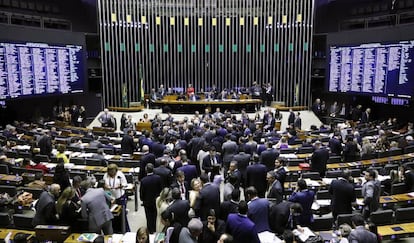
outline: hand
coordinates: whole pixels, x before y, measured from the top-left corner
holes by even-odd
[[[208,223],[208,229],[209,229],[213,232],[215,232],[215,228],[214,224]]]

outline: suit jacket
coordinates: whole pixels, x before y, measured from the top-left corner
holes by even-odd
[[[246,186],[254,186],[260,195],[264,195],[265,192],[267,188],[266,176],[267,170],[266,166],[261,164],[256,163],[248,166],[246,172]]]
[[[313,214],[311,208],[312,205],[314,200],[315,193],[312,191],[306,189],[298,192],[293,192],[288,201],[300,203],[303,209],[302,213],[298,218],[298,223],[299,225],[308,226],[313,222]]]
[[[249,164],[251,155],[249,153],[241,152],[237,154],[233,157],[234,162],[235,161],[237,161],[237,167],[241,173],[242,177],[243,184],[244,182],[245,184],[246,172],[247,168]]]
[[[346,143],[343,151],[344,157],[344,158],[346,162],[353,161],[357,160],[359,157],[358,151],[359,153],[359,151],[356,143],[352,141],[353,142],[348,142]]]
[[[222,155],[224,167],[225,166],[229,167],[228,166],[233,158],[234,155],[238,153],[238,146],[236,142],[229,140],[222,144]]]
[[[280,203],[283,199],[283,189],[281,183],[277,180],[275,180],[269,188],[268,191],[267,198],[270,199],[274,200],[276,203]]]
[[[144,178],[146,174],[145,169],[146,165],[149,163],[155,164],[155,155],[152,153],[147,153],[143,155],[142,154],[140,165],[140,170],[139,174],[140,179]]]
[[[189,185],[191,182],[191,180],[198,177],[197,169],[195,165],[193,165],[187,164],[182,166],[178,168],[177,167],[177,171],[183,171],[185,176],[185,182],[186,180]]]
[[[162,187],[169,187],[172,179],[172,173],[170,169],[164,166],[158,166],[160,167],[154,168],[154,174],[159,175],[161,179],[162,183]]]
[[[362,195],[364,199],[364,210],[369,210],[370,214],[371,213],[377,210],[380,206],[379,200],[380,198],[380,182],[376,180],[370,180],[372,181],[367,181],[362,187]]]
[[[273,170],[275,161],[279,156],[279,152],[276,149],[272,148],[268,148],[261,153],[260,158],[260,162],[266,166],[267,170],[268,171]]]
[[[98,228],[107,222],[113,219],[113,215],[110,210],[108,203],[110,200],[109,196],[105,192],[102,188],[89,188],[86,192],[82,197],[82,203],[81,201],[82,208],[81,212],[83,218],[88,218],[89,228],[94,229]]]
[[[290,112],[289,114],[288,121],[288,125],[294,124],[295,120],[295,116],[294,112]]]
[[[332,210],[333,212],[334,218],[339,214],[348,214],[352,213],[352,202],[356,202],[356,195],[354,189],[354,185],[347,181],[347,180],[343,178],[339,178],[339,179],[332,181],[332,182],[329,188],[329,192],[332,196],[331,203]]]
[[[336,154],[334,155],[340,156],[342,152],[342,146],[341,141],[336,138],[331,138],[329,141],[329,146],[331,153]]]
[[[280,183],[282,187],[282,190],[284,190],[284,184],[286,180],[286,175],[287,173],[285,167],[281,166],[281,167],[275,169],[274,172],[276,173],[276,177]]]
[[[227,218],[229,214],[234,213],[238,213],[238,202],[237,202],[230,200],[228,201],[223,201],[220,206],[220,219],[227,221]]]
[[[225,233],[225,223],[223,220],[217,219],[216,218],[215,225],[215,230],[214,232],[209,229],[208,226],[208,221],[203,221],[203,228],[201,236],[199,238],[199,242],[208,243],[216,243],[222,234]]]
[[[187,225],[190,219],[189,220],[188,212],[190,208],[190,205],[188,201],[186,200],[176,199],[178,200],[175,200],[170,204],[166,210],[168,211],[166,212],[174,213],[174,217],[175,221],[179,222],[182,226]]]
[[[50,155],[52,151],[52,144],[50,136],[46,135],[43,135],[40,139],[38,143],[39,148],[40,150],[40,154],[45,155]]]
[[[219,214],[220,208],[220,192],[219,187],[210,183],[206,183],[201,190],[200,189],[199,195],[196,201],[196,207],[195,205],[196,213],[200,216],[201,220],[207,220],[207,217],[210,209],[214,209],[216,213],[216,217],[217,217],[221,214]]]
[[[154,154],[156,158],[163,156],[164,151],[166,147],[165,145],[159,142],[153,142],[150,147],[150,151]]]
[[[57,220],[56,214],[57,214],[55,206],[55,199],[53,195],[46,191],[42,192],[38,201],[35,206],[36,212],[32,222],[33,226],[42,225],[51,225],[56,224],[58,219]]]
[[[136,146],[133,140],[133,137],[127,134],[125,134],[122,139],[121,142],[121,153],[124,154],[133,154],[133,153],[135,150]]]
[[[276,233],[280,235],[283,234],[284,231],[287,227],[288,222],[290,214],[290,206],[292,203],[288,201],[282,201],[281,203],[272,205],[269,211],[269,225],[271,230]]]
[[[198,151],[202,149],[203,149],[204,146],[206,141],[205,140],[203,137],[195,137],[191,139],[187,145],[187,154],[188,154],[190,159],[198,158],[197,157]]]
[[[302,121],[300,117],[296,117],[296,119],[294,121],[294,128],[296,128],[300,130],[301,130],[302,122]]]
[[[144,206],[151,206],[155,204],[157,196],[158,197],[159,196],[162,189],[162,180],[160,176],[155,174],[150,174],[145,177],[141,180],[140,191],[140,198],[142,201]]]
[[[191,190],[190,185],[187,181],[184,181],[185,193],[185,198],[188,199],[189,197],[189,191]],[[178,181],[176,180],[175,180],[171,183],[170,187],[171,189],[176,188],[178,188],[180,191],[181,193],[181,189]]]
[[[370,122],[370,116],[367,112],[363,112],[362,115],[361,119],[361,123],[366,123]]]
[[[203,160],[202,167],[202,168],[206,173],[211,172],[212,168],[213,168],[212,159],[211,155],[210,154],[206,156],[205,156]],[[215,156],[215,160],[217,161],[218,166],[220,166],[222,165],[222,161],[219,155],[216,154]]]
[[[314,151],[311,158],[311,171],[319,172],[320,176],[323,177],[325,176],[326,169],[326,165],[329,158],[329,152],[328,150],[324,148],[321,148]]]
[[[259,233],[264,231],[268,231],[270,229],[269,225],[269,221],[268,217],[269,213],[269,201],[265,198],[255,198],[248,203],[248,217],[255,223],[257,232]]]
[[[353,229],[348,237],[348,241],[351,243],[377,243],[377,236],[373,233],[367,230],[366,230],[364,226],[357,226],[354,230]]]
[[[259,243],[260,241],[258,237],[258,236],[255,224],[245,215],[235,214],[230,214],[228,217],[226,225],[226,232],[230,233],[234,238],[234,242],[241,243]]]

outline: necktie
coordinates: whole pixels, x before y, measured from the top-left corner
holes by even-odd
[[[181,193],[184,194],[185,194],[185,190],[184,185],[181,181]]]

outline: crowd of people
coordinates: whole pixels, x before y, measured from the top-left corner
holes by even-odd
[[[187,90],[179,89],[179,90],[171,88],[172,87],[166,89],[162,83],[158,89],[154,88],[151,88],[150,97],[151,103],[157,100],[161,100],[167,95],[177,95],[177,100],[189,100],[193,101],[198,100],[202,97],[207,100],[239,99],[242,94],[250,95],[251,98],[255,99],[259,99],[263,100],[263,106],[270,106],[273,99],[273,93],[274,91],[271,83],[263,83],[261,86],[258,82],[254,81],[251,87],[239,87],[229,88],[225,87],[221,90],[214,84],[210,87],[204,89],[200,88],[197,92],[193,84],[188,84]]]
[[[287,242],[293,242],[292,230],[307,226],[311,227],[314,220],[311,206],[315,199],[315,191],[310,189],[304,179],[299,178],[292,193],[285,185],[288,176],[287,161],[280,155],[282,150],[297,146],[300,140],[300,148],[308,147],[312,154],[309,159],[311,171],[318,172],[321,178],[325,176],[329,157],[340,156],[342,161],[348,162],[372,158],[381,152],[403,149],[414,144],[412,137],[412,124],[408,125],[404,131],[400,130],[398,140],[394,135],[399,128],[394,119],[381,122],[361,122],[362,116],[354,123],[345,123],[332,127],[323,125],[310,131],[314,134],[326,133],[330,139],[322,141],[322,136],[301,140],[298,135],[302,132],[298,121],[299,113],[293,114],[295,118],[283,132],[277,131],[272,124],[278,115],[268,108],[263,116],[250,117],[244,111],[239,118],[229,112],[197,113],[179,121],[170,115],[164,120],[158,115],[150,119],[152,131],[137,133],[128,126],[128,117],[121,121],[125,130],[121,143],[120,154],[131,154],[137,151],[141,152],[139,179],[140,183],[140,198],[143,203],[147,225],[141,231],[149,233],[164,232],[171,242],[259,242],[258,233],[272,231]],[[72,184],[57,183],[50,186],[48,191],[43,193],[36,207],[37,211],[34,224],[51,224],[55,223],[72,224],[77,221],[64,221],[80,208],[80,213],[76,217],[88,218],[88,231],[112,233],[112,214],[108,211],[111,200],[121,203],[125,200],[124,177],[116,167],[110,164],[100,188],[92,188],[90,180],[73,179]],[[379,242],[381,237],[364,228],[365,223],[370,222],[370,215],[380,208],[379,200],[382,184],[390,182],[390,189],[396,181],[405,183],[408,191],[414,191],[414,170],[403,164],[397,171],[390,171],[394,175],[391,181],[384,182],[378,181],[378,175],[385,172],[373,167],[361,171],[362,177],[353,179],[345,169],[340,177],[333,181],[329,189],[331,196],[331,207],[334,218],[341,214],[352,213],[357,210],[355,188],[362,187],[363,205],[359,214],[355,214],[352,220],[354,229],[343,239],[352,242]],[[51,155],[55,130],[51,130],[39,137],[36,144],[40,149],[40,154]],[[109,139],[96,136],[90,133],[84,136],[90,138],[89,147],[114,148]],[[2,131],[5,138],[17,137],[16,126],[10,126]],[[107,110],[100,118],[103,124],[112,116]],[[347,229],[347,225],[333,225],[338,229]]]

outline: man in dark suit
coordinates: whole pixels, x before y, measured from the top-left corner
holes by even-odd
[[[205,173],[200,176],[200,180],[202,181],[203,185],[202,189],[200,190],[199,195],[196,201],[195,209],[196,213],[201,219],[202,220],[207,220],[208,213],[210,209],[214,209],[217,215],[221,215],[219,214],[220,206],[220,192],[219,187],[209,182],[208,177]]]
[[[216,167],[220,168],[222,164],[222,161],[219,155],[217,155],[216,150],[214,146],[211,146],[209,150],[209,155],[205,156],[203,160],[202,167],[202,168],[206,174],[207,173],[212,172],[214,167]]]
[[[270,207],[269,214],[269,223],[271,231],[281,236],[286,229],[292,230],[296,229],[297,223],[297,217],[301,215],[302,209],[301,205],[298,203],[294,203],[287,201],[283,201],[278,204],[274,204]]]
[[[58,220],[56,216],[57,214],[55,206],[56,200],[59,196],[60,192],[60,188],[59,184],[52,184],[50,187],[49,191],[46,191],[42,192],[38,201],[35,206],[36,212],[32,222],[33,226],[42,225],[51,225],[55,224],[59,221]]]
[[[231,161],[230,164],[229,169],[227,173],[227,175],[225,179],[225,182],[229,182],[231,176],[232,177],[235,179],[232,184],[233,184],[235,188],[239,188],[241,183],[242,176],[240,171],[238,170],[238,166],[237,161]]]
[[[352,216],[351,220],[353,225],[355,229],[351,231],[350,235],[348,237],[348,241],[351,242],[376,243],[378,242],[377,237],[376,235],[365,228],[365,224],[364,219],[360,214],[357,214]]]
[[[163,188],[168,187],[170,186],[172,178],[172,174],[171,170],[167,167],[167,160],[163,159],[160,162],[160,166],[156,168],[154,168],[154,174],[159,175],[161,178],[162,182],[162,186]]]
[[[140,197],[143,203],[145,211],[147,222],[147,226],[148,230],[152,235],[156,230],[156,223],[157,211],[155,203],[158,196],[159,196],[162,189],[162,182],[161,177],[153,173],[153,164],[150,163],[146,165],[146,171],[147,175],[141,180],[140,191]]]
[[[196,137],[191,138],[191,139],[187,145],[187,154],[189,155],[189,159],[192,161],[197,161],[197,155],[200,150],[202,150],[206,142],[204,138],[202,136],[203,132],[200,130],[196,132]]]
[[[181,193],[179,189],[177,188],[173,188],[171,192],[172,192],[172,197],[173,201],[168,207],[166,210],[169,213],[173,213],[174,217],[174,221],[178,222],[179,223],[183,226],[187,225],[190,219],[189,220],[188,212],[190,209],[190,205],[188,201],[189,200],[182,200],[181,197]]]
[[[271,142],[266,142],[266,150],[261,153],[260,158],[260,163],[266,166],[266,170],[269,171],[273,170],[274,168],[274,162],[279,156],[279,152],[275,149],[272,146]]]
[[[267,187],[266,176],[267,170],[266,166],[255,161],[253,164],[248,166],[246,170],[246,187],[250,186],[254,186],[258,192],[259,197],[264,197]],[[259,158],[255,158],[255,160],[258,159]]]
[[[87,232],[95,233],[100,234],[109,235],[113,234],[112,221],[113,215],[109,208],[108,204],[113,203],[111,197],[101,188],[92,188],[90,182],[86,186],[87,188],[86,193],[82,196],[81,205],[82,210],[81,211],[82,216],[84,219],[88,219],[88,228]]]
[[[245,153],[244,149],[245,149],[244,147],[240,147],[239,149],[239,153],[234,156],[233,159],[233,160],[237,162],[237,166],[239,171],[240,171],[242,178],[241,182],[241,186],[245,187],[244,186],[245,184],[247,165],[248,167],[251,155],[247,153]]]
[[[276,204],[280,203],[283,199],[283,192],[281,183],[277,180],[276,175],[276,173],[272,171],[269,171],[267,174],[266,179],[268,183],[268,189],[266,193],[266,198],[267,198],[273,202],[277,203]]]
[[[40,153],[41,155],[45,155],[50,156],[52,151],[52,143],[51,138],[49,134],[49,132],[46,132],[40,139],[38,142],[39,150],[40,148]]]
[[[228,169],[230,162],[233,158],[234,155],[238,153],[238,144],[231,139],[231,134],[226,134],[225,137],[225,141],[222,145],[222,156],[223,166],[225,170],[226,173]]]
[[[234,237],[234,242],[241,243],[259,243],[260,241],[258,237],[258,232],[257,232],[255,224],[247,217],[248,209],[247,203],[244,201],[239,202],[239,213],[229,214],[226,225],[226,232],[230,234]]]
[[[182,166],[177,168],[177,171],[183,171],[185,176],[185,180],[189,185],[191,184],[191,180],[198,177],[197,169],[195,165],[192,165],[188,163],[188,160],[186,155],[182,155],[181,158]]]
[[[299,130],[301,130],[302,122],[300,115],[300,112],[297,112],[296,117],[295,115],[294,126],[293,125],[294,129]]]
[[[171,189],[176,188],[178,188],[180,193],[180,196],[182,200],[188,200],[189,197],[189,193],[190,185],[185,179],[185,175],[183,171],[177,170],[175,174],[175,181],[172,182],[170,186]]]
[[[146,175],[145,170],[146,165],[150,163],[154,165],[155,163],[155,156],[154,154],[149,152],[149,146],[147,145],[143,145],[142,148],[143,155],[141,157],[140,168],[139,177],[141,181],[145,176]]]
[[[284,184],[286,180],[286,174],[287,174],[286,170],[284,166],[284,160],[283,160],[279,158],[275,160],[274,165],[275,163],[275,167],[274,171],[276,179],[279,181],[282,187],[283,192],[284,190]]]
[[[341,156],[342,152],[342,144],[340,140],[340,134],[339,132],[335,132],[334,136],[329,140],[329,144],[330,152],[335,155],[337,156]]]
[[[156,158],[161,157],[162,157],[166,148],[166,146],[162,143],[164,138],[163,136],[159,136],[157,140],[153,141],[150,147],[150,151],[154,154]]]
[[[293,127],[295,120],[296,117],[295,114],[292,109],[289,109],[288,125],[288,126],[292,125]]]
[[[414,191],[414,172],[412,168],[410,166],[406,165],[404,167],[404,182],[406,185],[407,191]]]
[[[365,110],[366,111],[362,113],[361,122],[362,123],[368,123],[372,120],[369,118],[371,118],[370,116],[371,110],[372,109],[368,108]]]
[[[268,216],[269,214],[269,201],[265,198],[259,198],[257,194],[257,190],[253,187],[250,187],[245,190],[246,198],[249,200],[248,205],[248,217],[255,223],[257,232],[259,233],[264,231],[268,231],[270,229],[269,224]]]
[[[325,176],[326,170],[326,165],[329,158],[329,152],[326,148],[322,147],[322,143],[320,141],[316,141],[315,144],[315,150],[312,155],[311,160],[311,171],[317,172],[320,174],[321,178]]]
[[[297,181],[297,188],[295,192],[293,192],[289,199],[290,202],[294,202],[298,203],[302,206],[303,210],[301,215],[297,218],[297,223],[302,226],[309,226],[313,221],[313,214],[311,208],[311,207],[313,203],[315,194],[313,191],[309,190],[308,189],[307,185],[305,180],[301,179]]]
[[[220,219],[227,221],[227,218],[229,214],[238,212],[238,206],[240,198],[240,190],[238,189],[234,189],[231,194],[231,198],[232,199],[223,201],[220,206]]]
[[[352,213],[352,203],[356,201],[356,195],[354,189],[354,185],[349,181],[350,175],[349,171],[345,170],[344,173],[344,177],[340,177],[336,180],[333,180],[329,188],[329,192],[332,196],[331,202],[331,206],[334,220],[336,220],[337,215],[342,214],[348,214]]]
[[[134,142],[133,136],[134,132],[133,130],[128,130],[126,134],[125,133],[121,141],[121,153],[123,154],[127,154],[132,155],[135,150],[136,146]]]

